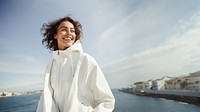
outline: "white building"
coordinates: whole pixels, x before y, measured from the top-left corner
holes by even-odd
[[[2,91],[1,93],[0,91],[0,97],[4,96],[3,95]]]
[[[173,90],[176,89],[175,85],[174,84],[175,80],[173,79],[169,80],[166,80],[165,83],[165,89],[169,90]]]
[[[135,84],[134,82],[135,88],[136,91],[141,90],[145,90],[145,82],[136,82]]]
[[[189,90],[196,91],[200,91],[200,75],[192,75],[184,77],[185,81],[186,79],[187,89]]]
[[[152,88],[152,84],[153,80],[149,80],[143,84],[146,84],[144,85],[146,90],[151,90]]]
[[[161,79],[157,79],[152,81],[152,90],[165,90],[165,82],[166,80],[170,80],[171,78],[167,76],[163,77]]]
[[[12,93],[10,92],[5,92],[3,93],[7,95],[5,96],[12,96]]]

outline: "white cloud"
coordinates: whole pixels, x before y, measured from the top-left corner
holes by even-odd
[[[17,86],[13,84],[9,86],[9,85],[5,87],[1,87],[1,91],[12,92],[20,91],[18,92],[27,91],[42,90],[43,88],[43,82],[28,83],[24,83],[24,82],[20,85],[21,84],[17,84]]]
[[[26,74],[44,74],[45,67],[44,64],[40,63],[37,59],[31,56],[21,55],[2,55],[4,54],[0,55],[1,59],[0,60],[0,72],[5,73],[3,72],[7,73]]]
[[[189,65],[185,62],[199,62],[198,45],[199,40],[194,35],[199,35],[198,29],[191,30],[191,27],[195,27],[189,21],[186,25],[181,23],[186,23],[185,19],[179,20],[182,18],[186,18],[199,7],[199,1],[197,0],[192,2],[187,0],[181,1],[171,1],[167,0],[153,1],[128,0],[124,1],[116,0],[83,0],[85,1],[79,0],[71,1],[62,0],[61,2],[52,0],[50,2],[44,1],[34,1],[30,4],[23,3],[23,5],[17,5],[21,10],[29,8],[31,10],[25,10],[26,13],[17,14],[15,10],[11,13],[8,14],[6,21],[1,21],[6,24],[2,26],[3,31],[1,37],[5,39],[1,42],[0,68],[0,72],[7,72],[29,74],[29,73],[34,74],[44,73],[47,56],[46,54],[42,54],[41,47],[36,47],[41,40],[37,39],[39,33],[39,29],[43,23],[55,18],[56,17],[62,17],[70,13],[82,23],[83,27],[85,40],[84,43],[86,49],[90,51],[101,64],[103,66],[114,61],[116,63],[106,67],[106,76],[113,87],[127,85],[134,80],[147,78],[152,76],[146,74],[159,74],[164,71],[171,71],[172,75],[177,73],[174,71],[182,70],[183,67],[188,68],[181,72],[192,70],[199,65],[196,63]],[[172,28],[174,32],[180,32],[172,37],[167,34],[172,30]],[[12,22],[8,17],[14,14],[17,21]],[[30,56],[21,55],[16,57],[11,54],[19,54],[21,53],[25,53]],[[35,21],[26,25],[23,20],[26,20]],[[199,18],[195,17],[192,21],[196,19],[196,24],[200,25]],[[2,54],[8,54],[9,57],[2,59]],[[116,76],[114,80],[110,80],[114,74]],[[98,40],[98,44],[96,48],[94,46]],[[181,58],[172,58],[177,56],[181,56]],[[13,27],[5,28],[4,26],[11,26]],[[173,29],[173,25],[179,27]],[[185,66],[177,66],[182,63]],[[98,39],[102,32],[104,32],[101,36],[99,40]],[[39,55],[44,58],[38,59]],[[22,28],[17,29],[21,24]],[[189,36],[195,37],[193,39],[188,37]],[[107,75],[107,73],[112,73],[112,75]],[[180,61],[186,59],[189,61]],[[180,41],[180,45],[176,43]],[[95,54],[97,50],[98,54]],[[185,46],[190,46],[189,48]]]
[[[145,5],[145,7],[139,8],[138,7],[135,11],[134,9],[131,14],[127,16],[121,21],[120,21],[102,34],[98,41],[97,47],[98,49],[98,53],[103,64],[104,63],[115,61],[124,56],[131,55],[131,54],[140,52],[148,49],[151,48],[159,46],[166,38],[166,34],[170,31],[169,26],[164,23],[169,22],[171,21],[169,21],[171,17],[171,16],[166,14],[168,10],[163,2],[159,2],[158,4],[150,3],[149,5]],[[102,55],[107,55],[103,57],[102,56]]]
[[[199,70],[200,62],[200,37],[199,39],[200,31],[200,26],[198,23],[200,22],[199,13],[197,13],[188,20],[190,21],[185,21],[185,23],[180,27],[184,26],[184,29],[180,28],[175,31],[178,33],[171,36],[167,38],[169,39],[161,46],[149,49],[142,52],[125,57],[122,59],[110,65],[105,66],[104,70],[107,75],[108,78],[111,79],[111,77],[116,77],[115,80],[111,80],[112,87],[118,87],[127,85],[131,84],[135,81],[146,80],[148,80],[152,78],[157,78],[161,77],[165,75],[172,76],[187,74],[191,72],[196,72],[194,71]],[[184,30],[184,32],[182,31],[180,30]]]

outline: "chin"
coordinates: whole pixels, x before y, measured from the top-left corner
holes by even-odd
[[[68,44],[64,46],[66,47],[67,48],[68,48],[74,44]]]

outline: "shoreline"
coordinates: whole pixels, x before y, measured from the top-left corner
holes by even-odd
[[[118,90],[120,91],[131,94],[137,95],[142,97],[143,96],[157,98],[164,98],[170,100],[179,101],[177,102],[182,102],[190,104],[194,104],[195,105],[200,106],[200,97],[194,96],[179,95],[171,94],[156,93],[150,92],[152,93],[148,92],[139,92],[123,89],[122,90]]]

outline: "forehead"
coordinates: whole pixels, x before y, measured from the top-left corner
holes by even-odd
[[[58,28],[71,28],[69,29],[74,28],[74,25],[68,21],[64,21],[62,22],[61,22]]]

